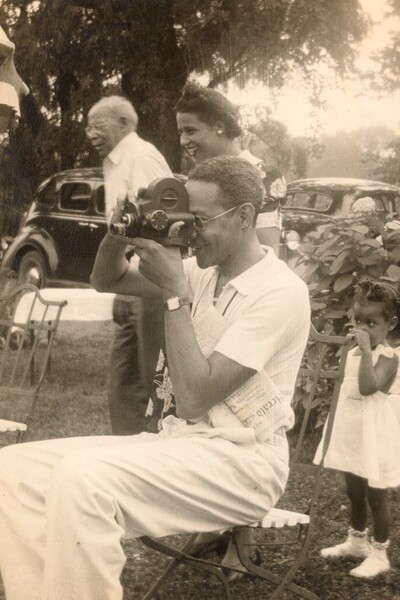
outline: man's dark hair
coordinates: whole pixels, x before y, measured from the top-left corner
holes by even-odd
[[[200,120],[211,126],[219,124],[224,126],[225,134],[229,139],[237,138],[242,134],[242,130],[239,124],[239,119],[236,107],[231,103],[220,93],[210,88],[206,88],[193,83],[187,83],[183,90],[176,106],[176,113],[192,113],[197,115]]]
[[[265,192],[262,180],[258,169],[244,159],[234,156],[218,156],[205,161],[195,168],[189,175],[189,180],[193,180],[198,181],[217,184],[222,192],[221,200],[221,204],[229,208],[240,205],[244,203],[249,203],[254,206],[256,215],[260,210],[262,205]]]

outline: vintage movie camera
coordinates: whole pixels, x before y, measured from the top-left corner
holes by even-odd
[[[140,237],[154,240],[166,246],[173,246],[188,247],[189,241],[189,227],[194,221],[194,217],[188,210],[189,201],[187,191],[182,182],[175,178],[163,178],[154,180],[147,188],[139,190],[137,198],[134,202],[127,202],[123,215],[119,218],[113,215],[110,224],[110,232],[115,235],[125,236],[129,238]]]

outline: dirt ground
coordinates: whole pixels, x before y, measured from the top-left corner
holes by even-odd
[[[31,425],[31,438],[36,439],[80,435],[110,434],[107,405],[106,390],[108,355],[112,333],[112,324],[100,322],[84,324],[68,323],[61,326],[54,349],[51,371],[41,390],[40,401]],[[328,563],[319,557],[319,548],[333,544],[345,537],[348,525],[348,506],[341,476],[333,472],[326,472],[319,506],[315,535],[306,560],[295,579],[297,583],[318,594],[321,600],[400,600],[400,490],[391,490],[390,497],[393,522],[389,554],[393,568],[390,572],[371,581],[362,581],[349,576],[349,571],[356,563],[350,560]],[[141,600],[167,561],[137,541],[124,542],[127,561],[122,577],[125,593],[124,600]],[[219,600],[223,598],[222,588],[215,578],[181,566],[169,582],[160,598],[171,600]],[[232,586],[232,600],[265,600],[270,596],[271,588],[263,582],[245,577]],[[263,553],[263,562],[267,565],[277,559],[281,563],[277,568],[288,566],[276,550]],[[288,501],[296,505],[302,492],[302,485],[290,492]],[[137,426],[140,427],[143,419],[143,406],[138,406],[138,417]],[[288,593],[282,597],[286,600],[294,598],[293,594]],[[186,537],[177,537],[172,540],[179,544]],[[0,584],[0,600],[4,600],[5,596]],[[30,600],[28,595],[20,600]]]

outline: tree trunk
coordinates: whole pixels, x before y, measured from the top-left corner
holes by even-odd
[[[152,142],[161,152],[174,172],[181,172],[181,154],[179,140],[177,133],[175,114],[175,106],[189,74],[188,67],[184,59],[183,51],[178,47],[173,24],[172,0],[159,0],[156,9],[150,9],[147,16],[150,20],[149,27],[157,41],[156,46],[157,54],[155,64],[159,65],[155,71],[149,74],[149,80],[138,85],[135,79],[135,65],[122,75],[122,92],[131,100],[139,114],[139,133],[143,138]],[[149,88],[154,90],[154,97],[150,104],[147,96]]]

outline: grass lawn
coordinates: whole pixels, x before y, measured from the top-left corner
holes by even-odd
[[[43,439],[67,436],[105,434],[110,434],[106,395],[106,384],[108,357],[112,332],[112,323],[62,323],[54,348],[51,372],[41,389],[39,405],[30,427],[30,439]],[[381,576],[370,582],[358,580],[349,576],[348,572],[357,563],[347,560],[328,564],[319,557],[318,548],[335,543],[346,535],[348,523],[348,509],[341,476],[328,471],[325,475],[316,532],[309,556],[295,581],[318,594],[322,600],[400,600],[400,490],[391,491],[390,495],[393,519],[390,554],[393,570],[389,573]],[[123,580],[126,600],[140,600],[167,561],[138,542],[132,541],[124,545],[128,559],[123,574]],[[173,577],[161,597],[170,600],[220,600],[223,596],[220,585],[214,579],[185,568],[178,570],[178,576]],[[232,599],[237,600],[268,599],[270,590],[264,582],[244,578],[232,586]],[[138,428],[142,421],[143,407],[138,407]],[[5,596],[0,581],[0,600],[4,600]],[[264,559],[266,564],[274,557],[265,555]],[[295,598],[292,594],[286,594],[283,599]],[[20,600],[30,600],[28,596]]]

